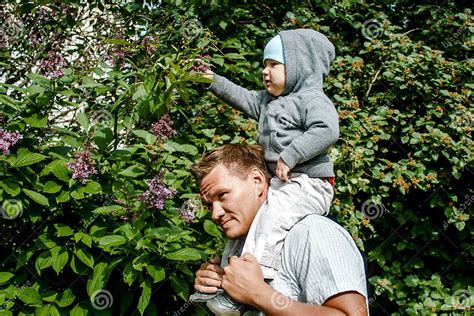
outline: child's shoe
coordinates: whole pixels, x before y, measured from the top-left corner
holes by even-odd
[[[241,315],[245,312],[254,309],[250,306],[239,303],[226,294],[221,294],[216,296],[207,302],[206,305],[216,316],[237,316]]]

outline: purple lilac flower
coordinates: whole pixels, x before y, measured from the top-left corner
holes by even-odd
[[[29,39],[32,46],[35,47],[37,46],[39,42],[38,35],[36,32],[32,31],[29,36]]]
[[[10,148],[18,142],[18,140],[22,139],[23,137],[20,133],[16,132],[10,132],[0,128],[0,148],[5,156],[10,154]]]
[[[202,54],[198,56],[196,61],[192,68],[193,71],[200,72],[204,73],[205,72],[211,68],[206,64],[202,61],[207,61],[211,59],[211,56],[208,54]]]
[[[144,193],[139,196],[139,199],[145,203],[149,208],[163,209],[165,200],[175,195],[177,190],[167,187],[163,182],[162,177],[163,176],[159,175],[153,179],[147,180],[148,189]]]
[[[171,119],[168,114],[166,114],[161,117],[159,121],[152,124],[152,129],[155,136],[166,139],[176,134],[176,130],[174,129],[172,120]]]
[[[40,64],[40,67],[43,71],[46,76],[51,78],[55,78],[62,77],[64,74],[63,68],[66,64],[65,60],[62,55],[58,52],[54,51],[49,51],[48,54],[48,59],[43,60]]]
[[[147,36],[143,38],[142,43],[145,47],[146,53],[150,55],[153,55],[156,51],[156,47],[151,44],[153,37],[149,36]]]
[[[97,170],[95,169],[93,160],[90,151],[91,147],[87,145],[85,150],[76,154],[76,160],[67,164],[69,170],[73,171],[72,179],[78,179],[84,184],[86,183],[88,178],[93,174],[97,174]]]

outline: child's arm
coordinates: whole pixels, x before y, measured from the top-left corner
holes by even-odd
[[[301,115],[302,116],[305,132],[294,140],[281,152],[280,156],[284,163],[292,170],[296,165],[304,162],[328,151],[329,147],[333,145],[337,140],[339,136],[339,125],[337,112],[332,103],[325,100],[317,99],[312,102],[308,105]]]
[[[257,121],[260,114],[260,106],[267,94],[263,91],[251,91],[233,83],[227,79],[212,72],[213,71],[208,71],[205,76],[208,78],[213,80],[210,89],[214,94],[236,109],[248,115]]]

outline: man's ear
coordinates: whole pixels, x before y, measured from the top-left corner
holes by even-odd
[[[262,171],[256,168],[253,168],[250,173],[251,180],[252,180],[256,187],[258,191],[258,194],[259,196],[264,193],[266,186],[266,180],[265,176]]]

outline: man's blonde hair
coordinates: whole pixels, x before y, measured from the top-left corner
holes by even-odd
[[[225,144],[209,152],[197,163],[190,168],[198,184],[218,165],[221,164],[228,168],[231,173],[243,179],[245,179],[253,168],[256,168],[262,172],[266,179],[267,183],[269,183],[271,177],[266,167],[264,156],[264,151],[263,147],[259,145]]]

